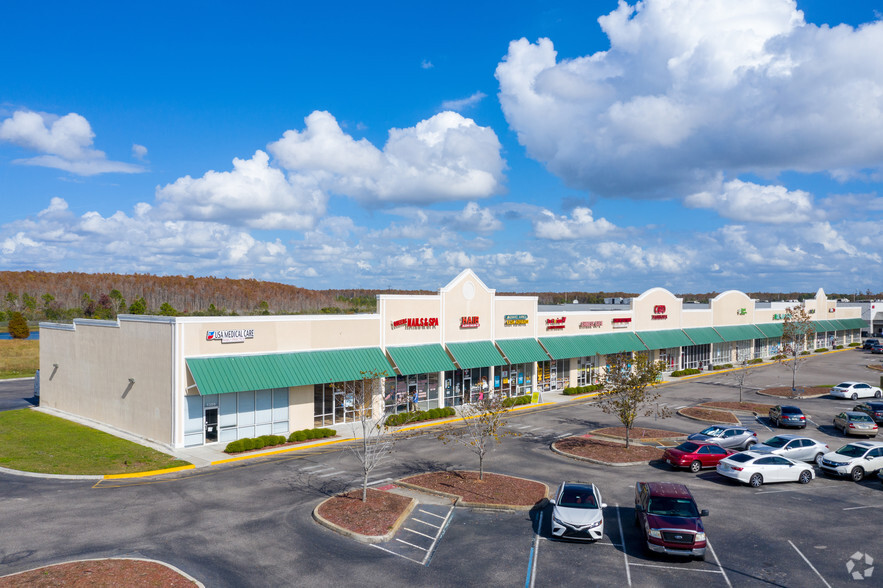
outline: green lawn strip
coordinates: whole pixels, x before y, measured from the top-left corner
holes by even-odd
[[[25,377],[33,377],[39,365],[39,340],[0,340],[0,379],[5,379]]]
[[[29,409],[0,412],[0,466],[23,471],[57,474],[82,475],[118,474],[148,471],[189,465],[188,463],[152,449],[70,421]]]

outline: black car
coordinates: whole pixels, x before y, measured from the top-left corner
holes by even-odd
[[[883,354],[883,344],[878,343],[872,346],[871,346],[870,350],[872,354]]]
[[[777,427],[785,427],[787,426],[801,428],[805,428],[807,420],[806,417],[800,408],[795,406],[788,406],[778,405],[769,409],[769,419],[774,422]]]
[[[861,347],[863,349],[870,350],[873,346],[878,345],[880,345],[880,341],[877,339],[866,339],[863,343]]]
[[[863,412],[867,414],[878,424],[883,424],[883,402],[877,401],[869,401],[855,406],[853,410]]]

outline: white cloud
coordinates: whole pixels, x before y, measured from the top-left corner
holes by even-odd
[[[421,61],[421,68],[424,69],[430,69],[434,67],[434,66],[431,61],[425,59]]]
[[[534,220],[534,230],[537,236],[544,239],[557,240],[568,240],[594,238],[604,235],[616,229],[615,225],[603,218],[595,219],[590,208],[578,207],[572,211],[571,218],[557,216],[549,210],[541,210],[538,217]]]
[[[135,158],[142,161],[147,157],[148,150],[145,146],[138,144],[132,144],[132,153]]]
[[[609,50],[578,58],[559,60],[551,39],[513,41],[496,71],[504,115],[530,156],[541,161],[570,186],[612,197],[679,197],[714,189],[721,176],[731,178],[750,172],[769,177],[782,171],[829,172],[841,178],[859,174],[879,175],[883,153],[883,62],[867,57],[883,52],[883,22],[876,21],[855,29],[845,25],[831,27],[808,24],[792,0],[646,0],[633,6],[624,2],[598,21],[611,42]]]
[[[693,194],[684,198],[684,205],[694,208],[707,208],[715,210],[720,216],[738,221],[774,224],[787,224],[804,223],[816,218],[821,214],[813,210],[813,200],[810,194],[801,190],[788,191],[784,186],[770,185],[763,185],[737,180],[722,183],[717,189]]]
[[[301,230],[310,228],[325,211],[327,196],[317,187],[312,179],[304,176],[294,176],[286,178],[284,172],[269,165],[269,156],[259,149],[250,160],[233,159],[233,170],[229,172],[208,171],[201,178],[183,177],[168,185],[157,188],[156,194],[162,213],[169,219],[181,218],[190,220],[221,221],[234,225],[240,224],[250,227],[264,229],[286,229]]]
[[[88,121],[80,115],[73,112],[61,117],[49,114],[18,110],[0,123],[0,139],[43,154],[31,158],[15,160],[15,163],[59,169],[84,176],[115,172],[120,173],[137,173],[145,171],[142,166],[108,160],[104,152],[92,148],[94,134]]]
[[[471,108],[477,105],[480,101],[487,96],[482,91],[478,91],[466,98],[454,100],[447,100],[442,103],[442,110],[461,111]]]
[[[478,126],[472,120],[450,111],[442,112],[409,128],[390,130],[387,142],[382,151],[365,139],[357,140],[343,132],[332,114],[317,111],[305,118],[306,128],[302,131],[288,130],[281,139],[267,147],[282,167],[293,173],[312,176],[326,190],[368,201],[426,203],[488,197],[502,191],[504,162],[500,155],[501,146],[492,128]]]

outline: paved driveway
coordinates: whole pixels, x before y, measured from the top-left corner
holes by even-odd
[[[33,396],[34,388],[34,381],[32,377],[28,379],[4,380],[0,380],[0,411],[18,409],[36,405],[36,401]]]

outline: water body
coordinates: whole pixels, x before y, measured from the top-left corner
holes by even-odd
[[[29,337],[26,339],[35,340],[39,340],[39,330],[31,330]],[[2,331],[4,332],[0,332],[0,340],[8,340],[12,339],[11,335],[6,331]]]

